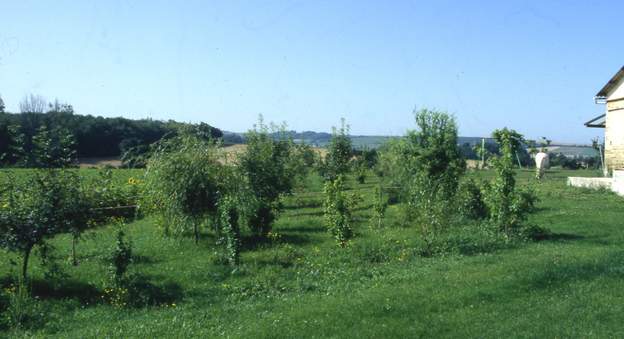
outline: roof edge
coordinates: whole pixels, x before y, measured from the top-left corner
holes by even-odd
[[[624,77],[624,65],[603,87],[595,96],[595,98],[602,99],[606,99],[609,95],[611,91]]]

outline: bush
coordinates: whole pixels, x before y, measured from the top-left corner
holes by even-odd
[[[229,197],[227,197],[219,201],[219,218],[218,220],[222,238],[221,241],[224,245],[225,249],[225,255],[230,265],[238,265],[240,261],[240,256],[241,244],[239,224],[239,216],[236,205],[236,201]]]
[[[320,167],[320,174],[327,180],[331,181],[335,180],[338,176],[345,175],[351,171],[351,159],[353,155],[352,143],[348,134],[349,132],[349,128],[344,119],[342,119],[340,128],[333,127],[332,130],[333,130],[331,139],[327,149],[327,154]]]
[[[248,226],[257,234],[264,237],[270,232],[274,221],[283,208],[281,201],[282,196],[291,193],[298,177],[300,159],[292,155],[294,146],[292,139],[286,134],[284,126],[275,133],[270,133],[269,127],[263,124],[262,117],[258,124],[246,134],[247,147],[244,153],[240,155],[237,167],[241,173],[241,177],[245,178],[250,194],[254,196],[249,206],[252,210],[245,214]],[[273,130],[277,129],[273,125]]]
[[[487,207],[483,199],[483,195],[481,187],[472,179],[464,180],[460,185],[457,199],[459,212],[461,216],[474,220],[481,220],[487,218],[488,212]]]
[[[328,229],[341,247],[345,247],[348,241],[353,235],[353,222],[352,211],[357,203],[357,197],[353,195],[348,196],[345,192],[344,181],[343,176],[339,176],[332,181],[327,181],[324,186],[324,193],[325,197],[324,206],[324,213],[326,222]]]
[[[430,234],[438,232],[444,228],[448,227],[453,213],[452,205],[447,202],[453,201],[461,177],[465,171],[465,163],[457,146],[457,127],[454,119],[446,113],[432,111],[424,109],[415,113],[418,130],[408,132],[406,138],[391,142],[382,156],[383,163],[381,172],[390,177],[390,185],[399,189],[399,200],[403,203],[403,223],[420,225],[423,238],[428,238]]]
[[[2,184],[5,189],[0,197],[0,246],[10,251],[17,252],[22,255],[22,279],[26,282],[29,258],[32,250],[35,246],[41,245],[47,239],[61,233],[69,232],[86,220],[90,212],[89,206],[81,196],[79,189],[80,183],[77,175],[73,172],[66,170],[53,170],[38,170],[21,181],[11,178]]]
[[[508,236],[520,235],[524,234],[523,230],[528,214],[534,210],[534,206],[537,199],[536,195],[530,190],[521,191],[516,189],[515,173],[513,167],[513,156],[515,152],[523,143],[523,137],[515,131],[504,128],[505,129],[495,131],[493,135],[501,147],[501,155],[494,159],[493,163],[496,171],[496,177],[489,186],[485,199],[489,212],[489,220],[494,227]]]
[[[204,141],[192,135],[188,134],[171,140],[160,148],[149,161],[146,173],[146,177],[143,207],[159,214],[161,226],[166,234],[181,234],[192,231],[196,244],[199,240],[200,227],[216,217],[217,209],[217,204],[222,195],[228,191],[228,184],[226,180],[229,170],[226,166],[221,164],[218,159],[216,144],[211,141]]]

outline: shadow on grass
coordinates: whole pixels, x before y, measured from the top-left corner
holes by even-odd
[[[78,301],[82,304],[93,304],[101,299],[101,291],[94,286],[90,284],[74,280],[63,280],[59,282],[52,282],[45,280],[36,279],[31,281],[31,294],[43,300],[48,299],[73,299]]]
[[[308,244],[313,241],[308,237],[296,234],[282,233],[280,231],[280,241],[273,241],[264,237],[253,235],[247,236],[243,236],[241,240],[242,246],[242,251],[252,251],[261,248],[267,248],[279,245],[279,244],[302,245]]]
[[[565,233],[553,233],[546,235],[541,238],[537,239],[539,241],[545,241],[562,242],[566,242],[585,239],[585,237],[580,235]]]
[[[589,281],[604,277],[611,278],[624,278],[624,252],[612,252],[595,259],[587,261],[582,261],[560,262],[556,260],[547,263],[533,274],[528,277],[528,285],[534,289],[545,289],[564,286],[570,283],[582,281]]]
[[[132,258],[132,263],[135,264],[154,264],[159,262],[161,261],[150,256],[140,255],[133,255]]]
[[[134,275],[129,283],[128,289],[131,294],[131,306],[136,307],[154,306],[173,303],[182,299],[184,294],[181,285],[169,281],[158,284],[153,283],[154,280],[160,280],[158,278],[145,275]]]
[[[316,211],[312,212],[303,212],[290,214],[287,216],[292,217],[321,217],[325,214],[321,211]]]
[[[298,226],[294,226],[296,227],[285,227],[278,230],[278,232],[292,232],[311,233],[323,233],[328,232],[326,228],[320,226],[310,227]]]

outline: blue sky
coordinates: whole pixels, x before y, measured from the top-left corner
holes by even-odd
[[[584,128],[583,123],[604,111],[604,106],[593,104],[593,96],[624,63],[620,27],[623,1],[292,1],[21,1],[0,0],[2,23],[0,31],[0,93],[10,111],[17,111],[20,99],[29,92],[71,103],[80,114],[206,122],[225,130],[246,131],[261,113],[269,121],[286,121],[291,129],[327,131],[345,116],[354,134],[397,135],[414,126],[412,112],[415,107],[440,108],[456,115],[462,136],[487,136],[496,128],[510,126],[530,137],[546,136],[559,141],[586,142],[603,131]]]

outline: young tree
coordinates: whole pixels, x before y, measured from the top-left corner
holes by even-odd
[[[79,186],[75,176],[64,170],[39,170],[21,181],[11,177],[3,183],[4,190],[0,198],[0,247],[16,252],[21,253],[23,261],[22,266],[22,279],[26,282],[29,258],[33,248],[60,233],[67,232],[80,216],[88,213],[80,198],[75,192],[75,188]]]
[[[194,235],[195,242],[199,243],[200,227],[207,222],[214,220],[217,210],[217,202],[226,189],[221,176],[229,170],[219,162],[216,144],[212,141],[204,141],[192,135],[187,134],[170,140],[157,151],[149,160],[146,175],[144,201],[144,207],[152,210],[160,216],[161,225],[164,229],[166,235],[172,232],[176,234],[184,233],[190,230]]]
[[[66,128],[57,128],[50,130],[45,126],[41,126],[38,130],[37,134],[33,137],[33,163],[36,167],[43,168],[63,168],[70,167],[75,164],[76,159],[75,140],[72,134]]]
[[[415,222],[420,225],[423,236],[427,237],[448,226],[449,218],[453,213],[449,202],[453,201],[461,177],[465,171],[465,162],[462,158],[457,143],[457,128],[454,118],[445,113],[424,109],[415,113],[416,122],[418,130],[409,132],[405,138],[390,144],[389,154],[384,156],[385,160],[390,162],[386,165],[393,178],[393,186],[399,187],[401,199],[404,203],[404,222]]]
[[[272,224],[282,209],[281,199],[283,195],[291,193],[297,178],[296,167],[293,163],[293,140],[286,134],[284,126],[279,130],[272,125],[273,134],[263,121],[261,116],[258,124],[246,134],[247,146],[245,150],[238,159],[238,168],[241,172],[242,176],[246,178],[248,186],[255,199],[252,209],[255,211],[248,214],[248,225],[257,235],[266,236],[271,230]]]
[[[515,189],[514,155],[524,142],[523,136],[514,130],[504,128],[493,132],[493,136],[500,146],[501,155],[494,160],[494,167],[496,171],[496,177],[491,185],[486,200],[490,214],[491,221],[497,226],[499,230],[509,235],[520,227],[525,218],[525,211],[518,210],[519,197]]]
[[[225,254],[229,263],[232,265],[238,265],[240,262],[240,254],[241,244],[239,222],[239,213],[236,198],[228,196],[223,198],[219,201],[218,211],[218,218],[219,228],[221,232],[221,241],[225,248]]]
[[[357,197],[353,195],[349,196],[345,193],[344,180],[344,176],[340,175],[333,180],[326,181],[324,187],[325,200],[324,201],[324,214],[327,226],[330,232],[341,247],[345,247],[349,239],[353,238],[353,218],[352,213],[353,209],[357,203]]]
[[[349,127],[343,118],[341,121],[341,128],[332,127],[332,137],[328,146],[326,155],[321,167],[321,174],[329,181],[335,180],[338,176],[347,174],[351,169],[350,163],[353,155],[353,149],[351,140],[349,136]]]
[[[25,161],[25,154],[23,146],[24,144],[24,136],[20,131],[19,125],[9,124],[7,123],[0,126],[0,144],[0,164],[15,165],[22,165]]]

